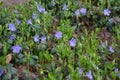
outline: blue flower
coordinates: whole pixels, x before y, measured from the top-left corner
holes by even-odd
[[[33,24],[32,23],[31,19],[28,19],[27,24],[29,25]]]
[[[62,8],[62,10],[67,10],[68,9],[68,5],[64,4]]]
[[[118,68],[115,68],[115,71],[116,75],[120,77],[120,72],[119,74]]]
[[[105,42],[102,42],[102,47],[105,48]]]
[[[115,68],[115,73],[118,73],[118,68]]]
[[[11,40],[15,40],[15,36],[11,35],[10,38]]]
[[[109,46],[109,50],[112,54],[114,51],[112,47],[113,46]]]
[[[98,68],[100,67],[96,67],[96,70],[100,69]]]
[[[17,31],[16,30],[15,24],[10,23],[8,24],[9,30],[13,31]]]
[[[18,10],[14,10],[15,13],[18,14]]]
[[[58,39],[62,38],[62,32],[58,31],[57,31],[55,35],[56,38]]]
[[[117,74],[118,77],[120,77],[120,74]]]
[[[81,8],[80,11],[81,14],[85,15],[87,11],[87,9],[85,8]]]
[[[14,53],[18,53],[23,49],[18,45],[16,45],[12,47]]]
[[[45,8],[41,7],[43,6],[38,6],[38,10],[40,13],[45,12]]]
[[[21,21],[17,19],[15,20],[18,25],[20,25]]]
[[[75,15],[77,16],[80,15],[80,10],[79,9],[75,11]]]
[[[114,21],[113,17],[112,19],[111,17],[108,21],[110,22],[108,23],[113,23]]]
[[[39,42],[39,38],[40,39],[38,35],[36,35],[33,37],[35,42]]]
[[[109,16],[111,12],[109,9],[104,9],[104,15]]]
[[[42,36],[40,39],[42,40],[40,41],[46,41],[46,36]]]
[[[79,74],[81,74],[83,73],[83,71],[80,67],[78,68]]]
[[[34,12],[32,16],[33,19],[36,19],[37,18],[37,14]]]
[[[75,47],[76,45],[76,41],[73,37],[69,42],[71,47]]]
[[[1,70],[0,73],[0,78],[3,74],[4,70]]]
[[[93,79],[92,74],[92,72],[90,71],[85,75],[91,80]]]

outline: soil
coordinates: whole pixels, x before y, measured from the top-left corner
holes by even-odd
[[[1,1],[3,1],[3,6],[7,6],[19,4],[28,2],[30,0],[0,0]]]

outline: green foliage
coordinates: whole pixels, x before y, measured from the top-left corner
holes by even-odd
[[[92,80],[119,80],[120,78],[119,73],[120,75],[120,49],[119,51],[120,45],[120,13],[120,7],[119,9],[120,1],[118,0],[62,0],[32,0],[24,4],[17,5],[10,7],[2,7],[2,2],[0,2],[0,75],[0,79],[3,80],[84,80],[88,79],[90,75],[87,75],[91,70]],[[81,10],[82,8],[86,8],[86,13],[82,15],[82,11],[79,15],[76,15],[76,10]],[[20,45],[21,49],[17,54],[12,47],[16,45]],[[15,24],[16,31],[11,31],[9,26],[9,22]],[[104,9],[108,9],[112,12],[108,16],[104,15]],[[58,31],[62,32],[62,37],[59,39],[57,39],[56,34],[57,30]],[[9,63],[6,63],[7,57],[8,54],[12,54],[12,58]],[[76,40],[75,46],[71,46],[70,40],[73,38]],[[40,6],[46,10],[44,12],[40,12],[38,9]],[[35,35],[39,35],[39,40],[35,42]],[[67,9],[62,10],[65,3],[67,5]],[[36,13],[37,17],[33,20],[33,13]],[[20,24],[16,23],[16,19],[20,20]],[[31,24],[28,24],[28,20],[31,20]],[[15,37],[15,39],[10,38],[11,35]],[[41,40],[44,35],[46,39]],[[118,72],[115,71],[116,68],[118,68]],[[111,19],[114,21],[109,21]],[[82,69],[82,72],[79,70]],[[111,50],[110,45],[112,48]]]

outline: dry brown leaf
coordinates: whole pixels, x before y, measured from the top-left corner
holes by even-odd
[[[79,0],[79,4],[83,4],[83,1]]]
[[[120,17],[117,16],[113,18],[116,22],[120,24]]]
[[[30,0],[0,0],[1,1],[3,1],[3,6],[6,7],[4,6],[9,6],[18,4],[23,3],[21,4],[28,2]]]
[[[52,24],[53,28],[54,30],[55,28],[55,27],[59,25],[60,21],[59,23],[59,19],[53,19],[53,26]]]
[[[12,54],[8,54],[6,57],[6,64],[9,64],[12,58]]]
[[[48,45],[48,50],[51,50],[52,48],[52,44],[51,40],[49,40],[47,41]]]

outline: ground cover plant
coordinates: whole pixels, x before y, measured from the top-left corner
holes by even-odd
[[[23,4],[9,6],[4,7],[1,1],[0,5],[0,80],[119,80],[120,78],[120,0],[31,0]]]

